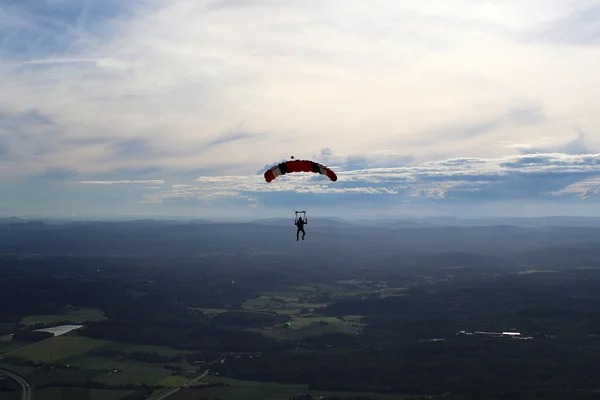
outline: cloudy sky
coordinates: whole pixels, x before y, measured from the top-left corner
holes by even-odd
[[[293,210],[307,208],[310,215],[600,215],[600,0],[299,0],[136,0],[4,0],[0,14],[0,215],[89,216],[293,216]],[[262,176],[265,169],[291,156],[311,159],[334,168],[340,179],[334,183],[317,174],[289,174],[267,184]]]

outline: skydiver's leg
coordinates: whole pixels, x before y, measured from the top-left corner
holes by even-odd
[[[303,232],[302,240],[304,240],[305,232],[303,227],[302,230],[302,234]]]
[[[299,227],[297,230],[297,242],[299,239],[299,234],[301,230]]]

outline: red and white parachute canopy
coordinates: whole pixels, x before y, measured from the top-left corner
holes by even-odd
[[[264,175],[266,182],[271,182],[279,176],[289,173],[309,172],[316,173],[327,176],[332,181],[337,181],[337,176],[334,171],[323,165],[309,160],[290,160],[278,164],[270,168],[264,172]]]

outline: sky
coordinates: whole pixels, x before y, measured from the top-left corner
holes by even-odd
[[[300,0],[135,0],[3,0],[0,15],[0,216],[121,217],[125,216],[222,218],[291,217],[294,210],[306,209],[311,216],[371,217],[448,215],[462,217],[493,216],[600,215],[600,1],[582,0]],[[337,171],[337,182],[313,173],[287,174],[268,184],[263,177],[264,170],[291,157],[319,162]]]

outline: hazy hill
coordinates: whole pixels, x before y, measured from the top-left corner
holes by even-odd
[[[335,260],[349,256],[362,260],[385,257],[401,263],[418,263],[483,265],[482,257],[487,257],[486,261],[540,264],[581,261],[587,263],[597,262],[600,258],[600,227],[563,227],[553,226],[528,228],[506,225],[467,227],[448,226],[411,228],[401,227],[362,226],[343,221],[310,218],[305,241],[296,242],[296,231],[292,220],[271,220],[248,223],[181,222],[144,220],[120,222],[72,222],[61,224],[49,224],[42,222],[19,222],[0,225],[0,252],[25,254],[128,255],[172,257],[205,256],[211,254],[256,254],[260,253],[285,254],[301,259]]]

